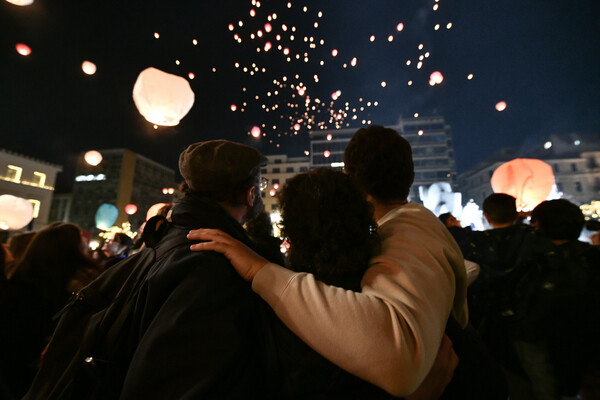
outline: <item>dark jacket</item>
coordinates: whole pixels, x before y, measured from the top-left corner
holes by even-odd
[[[138,343],[125,377],[121,399],[193,399],[268,398],[271,387],[267,376],[272,369],[269,363],[269,352],[265,345],[264,310],[262,301],[238,275],[224,256],[213,252],[192,252],[185,246],[174,250],[151,268],[144,282],[134,312],[132,325],[138,331],[132,332]],[[171,230],[165,238],[195,228],[216,228],[249,245],[249,240],[240,224],[216,204],[188,194],[173,207],[172,220],[176,228]]]

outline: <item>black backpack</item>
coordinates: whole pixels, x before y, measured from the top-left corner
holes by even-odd
[[[138,253],[120,261],[75,295],[58,316],[60,320],[45,353],[39,370],[30,389],[24,398],[28,400],[89,399],[107,399],[118,398],[127,369],[136,344],[135,339],[128,335],[131,316],[140,287],[151,266],[172,250],[189,243],[186,237],[187,231],[170,225],[163,217],[155,217],[147,222],[143,238],[147,247]],[[168,237],[161,241],[169,230],[171,231]]]

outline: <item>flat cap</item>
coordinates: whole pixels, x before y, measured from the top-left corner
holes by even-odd
[[[212,140],[214,141],[199,142],[191,145],[180,154],[179,165],[180,172],[187,184],[193,191],[213,193],[229,189],[246,181],[258,167],[267,165],[267,159],[255,149],[249,146],[225,140]]]

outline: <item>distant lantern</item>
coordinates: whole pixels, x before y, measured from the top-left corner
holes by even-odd
[[[234,104],[233,103],[230,107],[231,111],[234,112],[237,110],[237,106]]]
[[[86,152],[84,156],[84,160],[90,165],[92,166],[96,166],[101,163],[101,162],[103,158],[100,152],[93,150]]]
[[[301,125],[298,123],[294,124],[294,127],[293,127],[295,131],[299,131],[301,129]]]
[[[495,106],[496,110],[500,112],[504,111],[506,109],[507,105],[507,103],[503,101],[499,101]]]
[[[433,81],[435,85],[436,84],[440,84],[443,80],[444,78],[441,72],[437,71],[434,71],[430,76],[430,81]]]
[[[266,31],[267,33],[272,31],[272,25],[270,23],[266,23],[264,26],[265,33]]]
[[[150,67],[140,73],[133,88],[133,99],[138,110],[146,120],[153,124],[165,126],[173,126],[178,125],[180,121],[189,111],[193,105],[195,96],[188,81],[184,78]]]
[[[271,189],[269,192],[269,193],[271,197],[275,197],[277,192],[276,191],[275,189]]]
[[[16,50],[20,55],[24,56],[28,56],[30,55],[32,51],[30,47],[25,44],[21,43],[19,43],[15,45]]]
[[[260,137],[261,131],[259,127],[258,126],[254,126],[251,130],[251,135],[255,138],[256,138]]]
[[[14,5],[21,6],[27,6],[33,4],[34,0],[5,0],[8,2]]]
[[[138,209],[136,205],[134,204],[127,204],[124,208],[125,213],[129,215],[134,215],[137,211]]]
[[[338,51],[337,49],[333,49],[332,52],[332,56],[335,57],[338,55]]]
[[[325,158],[331,157],[330,156],[331,154],[329,150],[325,150],[323,154]]]
[[[95,218],[96,228],[103,230],[108,230],[115,222],[117,218],[119,213],[117,207],[111,204],[103,203],[98,208],[96,212]]]
[[[536,206],[547,198],[550,193],[555,182],[552,167],[543,161],[535,159],[515,159],[499,166],[494,172],[491,179],[491,185],[495,193],[504,193],[509,194],[515,197],[517,208],[524,211],[532,210]]]
[[[0,196],[0,230],[18,230],[23,228],[29,224],[33,218],[34,207],[31,202],[23,198],[6,194]]]
[[[405,28],[404,27],[403,23],[399,23],[397,26],[397,31],[401,31]]]
[[[195,74],[193,72],[189,72],[188,74],[188,78],[191,80],[193,80],[195,78]]]
[[[85,74],[89,75],[93,75],[96,73],[97,69],[96,65],[93,63],[89,61],[84,61],[82,64],[82,69]]]
[[[171,204],[167,203],[156,203],[149,208],[146,214],[146,221],[153,217],[157,215],[162,208],[167,207]]]

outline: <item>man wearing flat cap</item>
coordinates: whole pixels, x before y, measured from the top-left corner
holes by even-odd
[[[188,246],[180,246],[171,251],[149,270],[133,315],[138,343],[124,380],[120,399],[268,398],[271,386],[264,377],[269,369],[262,307],[259,297],[253,293],[248,283],[238,276],[225,257],[214,252],[192,253]],[[252,147],[224,140],[216,140],[192,144],[180,154],[179,169],[186,182],[181,185],[185,196],[173,206],[170,218],[173,225],[163,240],[199,227],[218,228],[250,245],[250,241],[242,226],[245,220],[259,213],[263,208],[260,190],[261,184],[261,166],[266,165],[267,159]]]

